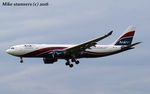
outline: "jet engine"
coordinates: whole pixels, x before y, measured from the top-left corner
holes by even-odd
[[[54,64],[52,63],[57,62],[57,58],[51,58],[45,57],[47,58],[43,58],[44,64]]]

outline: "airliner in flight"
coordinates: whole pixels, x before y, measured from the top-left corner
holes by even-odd
[[[14,56],[20,57],[20,63],[23,63],[23,58],[31,58],[35,57],[39,58],[43,58],[44,63],[47,64],[53,64],[53,63],[58,61],[58,59],[65,59],[66,61],[66,66],[73,67],[73,63],[70,62],[74,62],[75,64],[79,64],[79,61],[76,59],[83,58],[91,58],[102,57],[116,54],[122,52],[132,49],[134,49],[134,46],[141,43],[142,42],[137,42],[132,44],[132,42],[135,32],[135,26],[129,26],[125,31],[116,41],[111,44],[107,45],[97,45],[97,42],[111,35],[113,31],[111,31],[107,34],[103,36],[97,38],[80,44],[74,45],[61,45],[43,44],[28,44],[18,45],[10,47],[10,49],[6,50],[7,53]]]

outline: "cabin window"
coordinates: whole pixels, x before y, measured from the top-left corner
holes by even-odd
[[[26,47],[32,47],[32,45],[23,45]]]
[[[32,45],[24,45],[25,49],[33,49]]]

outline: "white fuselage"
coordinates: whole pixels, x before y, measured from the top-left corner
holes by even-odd
[[[20,57],[26,57],[26,54],[30,55],[31,52],[31,54],[35,52],[38,54],[31,55],[31,57],[35,57],[42,54],[50,51],[61,50],[63,51],[63,49],[68,48],[73,46],[75,45],[57,45],[41,44],[25,44],[23,45],[18,45],[10,47],[11,48],[6,51],[6,52],[12,55]],[[99,54],[111,53],[121,50],[121,46],[107,45],[97,45],[90,48],[91,49],[86,49],[85,52],[87,52]],[[28,57],[30,57],[29,55]]]

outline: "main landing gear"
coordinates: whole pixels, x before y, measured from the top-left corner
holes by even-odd
[[[74,58],[72,58],[71,61],[74,62],[76,63],[74,64],[79,64],[80,62]]]
[[[65,59],[67,60],[66,65],[67,67],[68,65],[71,69],[74,65],[70,63],[69,59]],[[75,62],[75,64],[79,64],[80,62],[74,58],[70,60],[73,62]]]

